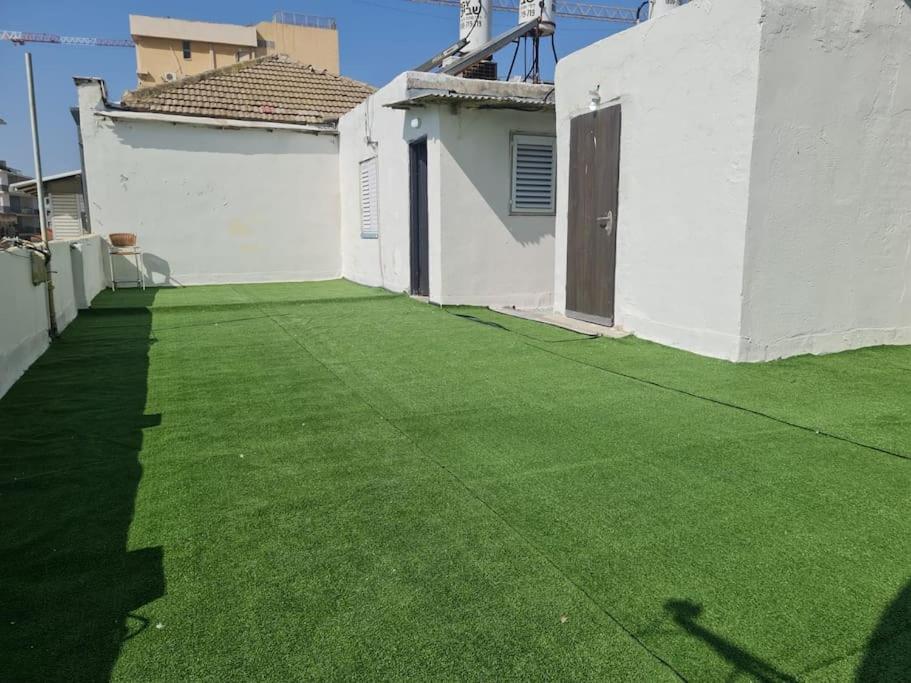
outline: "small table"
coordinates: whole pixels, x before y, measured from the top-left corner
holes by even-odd
[[[137,278],[134,280],[121,280],[120,283],[133,283],[145,290],[146,286],[141,256],[143,251],[137,247],[119,247],[111,246],[109,249],[109,262],[111,277],[112,290],[116,291],[118,282],[115,278],[113,256],[115,255],[128,257],[132,256],[137,270]]]

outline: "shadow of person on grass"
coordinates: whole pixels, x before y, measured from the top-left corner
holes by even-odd
[[[911,680],[911,582],[908,582],[883,614],[875,630],[868,641],[864,657],[856,673],[857,683],[873,681],[906,682]]]
[[[759,659],[731,641],[700,625],[697,621],[702,612],[702,606],[687,600],[668,600],[664,606],[677,626],[690,635],[700,639],[714,649],[716,653],[730,663],[734,670],[730,678],[738,674],[742,674],[754,680],[768,682],[793,682],[798,679],[776,669],[771,665]]]
[[[142,633],[147,624],[131,611],[165,594],[161,547],[128,549],[128,536],[142,470],[139,460],[144,430],[159,420],[145,415],[151,324],[150,304],[156,293],[130,293],[133,308],[84,311],[0,402],[0,679],[12,681],[109,680],[123,641]]]

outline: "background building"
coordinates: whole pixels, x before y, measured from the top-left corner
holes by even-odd
[[[5,161],[0,160],[0,235],[22,235],[35,233],[39,231],[39,219],[37,199],[12,187],[13,184],[31,179],[27,175],[16,169],[10,168]]]
[[[139,87],[145,87],[182,78],[259,57],[275,54],[286,54],[295,61],[339,74],[339,57],[338,36],[335,19],[288,12],[276,12],[271,20],[248,26],[135,15],[130,15],[130,32],[136,47],[136,68]]]
[[[80,238],[89,229],[85,206],[81,171],[71,171],[44,177],[45,205],[48,225],[54,239],[63,239]],[[37,211],[37,183],[35,179],[19,181],[10,188],[21,197],[33,198],[35,211]]]

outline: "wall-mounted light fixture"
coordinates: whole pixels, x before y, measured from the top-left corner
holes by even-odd
[[[411,128],[414,129],[418,129],[422,126],[422,121],[420,117],[416,117],[411,118],[410,123]]]
[[[590,97],[589,110],[593,112],[598,110],[600,106],[601,102],[600,89],[600,85],[596,85],[596,86],[593,90],[589,91]]]

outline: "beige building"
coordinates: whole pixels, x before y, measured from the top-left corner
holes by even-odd
[[[337,74],[339,70],[338,35],[334,19],[287,12],[276,12],[271,21],[264,21],[254,25],[246,26],[137,15],[130,15],[130,33],[135,44],[138,84],[140,88],[176,80],[258,57],[275,54],[286,54],[295,61]]]

